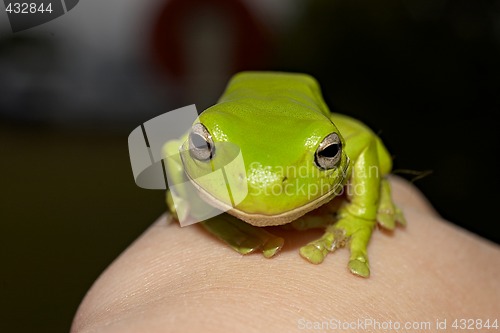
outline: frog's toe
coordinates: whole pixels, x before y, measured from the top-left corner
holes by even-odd
[[[402,211],[397,207],[395,207],[395,218],[397,222],[398,223],[404,226],[408,225],[405,217]]]
[[[329,226],[326,231],[321,238],[314,241],[305,246],[300,249],[300,255],[304,258],[310,262],[314,264],[318,264],[322,263],[324,259],[329,253],[335,251],[336,249],[344,246],[346,241],[346,231],[332,226]]]
[[[377,215],[376,219],[379,224],[380,225],[384,228],[390,230],[396,229],[395,228],[396,224],[396,220],[394,212],[378,212]]]
[[[360,256],[360,257],[353,259],[349,260],[348,266],[351,272],[356,275],[366,278],[370,276],[370,272],[368,260],[367,260],[366,256]]]
[[[283,246],[284,242],[284,239],[280,237],[272,237],[268,242],[264,244],[263,249],[263,253],[264,257],[269,258],[273,257],[276,254],[280,251]]]
[[[239,253],[244,255],[255,252],[261,250],[265,258],[270,258],[277,254],[280,251],[284,244],[284,239],[280,237],[271,236],[268,240],[265,239],[254,237],[250,235],[246,235],[244,241],[236,241],[236,244],[230,240],[228,241],[233,249]]]
[[[226,241],[234,250],[243,255],[249,254],[254,252],[262,247],[262,243],[258,238],[245,236],[243,239],[227,239]]]
[[[300,250],[300,255],[305,259],[314,264],[321,264],[328,253],[328,250],[321,242],[317,241],[316,242],[312,242],[307,245],[302,247]]]

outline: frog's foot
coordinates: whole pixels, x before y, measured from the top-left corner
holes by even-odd
[[[262,228],[253,226],[226,213],[200,223],[215,236],[229,245],[233,249],[241,254],[248,254],[260,250],[266,258],[271,258],[280,251],[284,243],[283,238],[275,236]]]
[[[393,202],[391,195],[390,185],[387,179],[381,179],[380,189],[380,193],[379,204],[376,219],[380,226],[386,229],[390,230],[394,230],[396,226],[396,223],[400,223],[402,225],[406,225],[406,221],[402,212]]]
[[[340,229],[332,228],[327,228],[327,230],[321,238],[312,242],[305,246],[300,249],[300,255],[304,258],[310,262],[314,264],[321,264],[329,252],[332,252],[339,248],[344,246],[346,241],[346,236],[344,231]]]
[[[352,234],[350,240],[350,259],[348,265],[348,267],[353,274],[363,277],[369,277],[370,274],[369,263],[367,252],[367,246],[370,239],[373,227],[363,227]]]
[[[348,266],[352,273],[359,276],[366,277],[370,276],[369,262],[367,254],[367,247],[375,222],[356,217],[348,213],[344,213],[339,221],[334,225],[328,227],[325,233],[320,239],[316,240],[301,248],[300,253],[302,257],[315,264],[321,263],[329,252],[333,252],[337,248],[345,246],[348,242],[351,251],[350,260]]]

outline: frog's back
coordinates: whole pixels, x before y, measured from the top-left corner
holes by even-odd
[[[236,103],[240,105],[253,105],[255,109],[260,109],[264,112],[276,113],[276,115],[285,114],[289,117],[298,118],[311,118],[329,116],[330,112],[323,100],[319,85],[314,78],[306,74],[273,72],[241,72],[233,77],[230,81],[224,93],[218,103],[227,103],[231,104]]]

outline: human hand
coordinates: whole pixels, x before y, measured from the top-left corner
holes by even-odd
[[[74,319],[72,333],[97,332],[245,332],[318,331],[314,325],[325,325],[321,331],[334,330],[332,324],[354,323],[349,332],[377,331],[377,327],[359,326],[370,321],[375,325],[401,324],[401,328],[393,331],[411,331],[403,326],[408,323],[425,327],[430,322],[429,331],[436,331],[436,321],[442,322],[446,319],[446,329],[451,330],[454,319],[469,319],[496,320],[500,311],[500,250],[498,246],[442,220],[426,200],[412,185],[398,178],[392,178],[393,196],[398,206],[402,208],[408,221],[407,228],[399,228],[392,233],[375,231],[370,246],[372,277],[365,279],[354,276],[344,267],[350,251],[342,249],[331,255],[320,265],[313,265],[299,257],[298,248],[318,236],[318,232],[281,231],[285,238],[285,246],[277,257],[268,260],[259,254],[244,256],[239,255],[206,232],[198,225],[181,228],[165,216],[161,217],[104,272],[87,294]]]

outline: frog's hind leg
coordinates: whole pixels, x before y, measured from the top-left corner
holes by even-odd
[[[233,249],[241,254],[246,254],[261,250],[266,258],[270,258],[280,251],[284,243],[283,238],[274,235],[262,228],[250,225],[245,222],[238,219],[231,215],[225,213],[201,222],[204,228],[221,240],[227,243]]]

